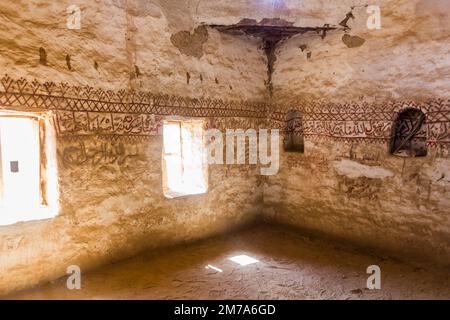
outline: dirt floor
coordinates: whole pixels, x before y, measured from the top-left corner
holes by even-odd
[[[135,257],[82,275],[82,289],[70,291],[66,287],[66,277],[47,285],[6,297],[10,299],[450,299],[450,276],[443,271],[432,272],[395,261],[391,259],[362,254],[355,250],[336,244],[302,236],[295,230],[270,226],[259,226],[241,232],[192,244],[144,253]],[[381,290],[366,290],[367,277],[366,270],[369,265],[378,265],[381,269]],[[229,259],[239,255],[246,255],[259,261],[246,266],[242,266]]]

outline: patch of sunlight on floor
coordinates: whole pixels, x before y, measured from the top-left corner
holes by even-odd
[[[229,258],[228,259],[242,266],[246,266],[252,264],[257,263],[260,261],[246,255],[240,255]]]

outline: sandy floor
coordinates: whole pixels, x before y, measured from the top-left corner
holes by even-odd
[[[51,284],[8,297],[15,299],[269,299],[450,299],[450,276],[442,271],[438,272],[431,272],[388,259],[362,254],[352,249],[302,236],[297,232],[279,227],[258,226],[229,236],[216,238],[193,244],[145,253],[130,259],[82,275],[82,290],[69,291],[66,287],[66,279],[61,279]],[[382,272],[382,290],[366,290],[367,273],[366,268],[370,265],[379,265]],[[246,266],[242,266],[228,259],[238,255],[246,255],[260,261]]]

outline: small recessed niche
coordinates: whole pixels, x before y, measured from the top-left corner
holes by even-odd
[[[287,113],[286,117],[286,121],[284,133],[284,152],[297,152],[304,153],[304,142],[303,125],[301,115],[299,111],[293,110]]]

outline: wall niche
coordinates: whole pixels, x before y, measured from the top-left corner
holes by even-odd
[[[397,116],[393,126],[393,131],[390,151],[392,155],[407,157],[423,157],[427,155],[427,136],[426,115],[421,110],[414,108],[409,108],[400,112]]]
[[[286,118],[286,123],[284,133],[284,152],[297,152],[304,153],[304,142],[303,125],[301,116],[300,111],[292,110],[287,113]]]

